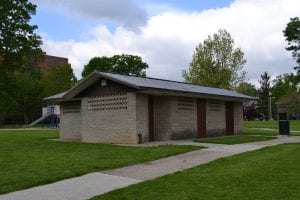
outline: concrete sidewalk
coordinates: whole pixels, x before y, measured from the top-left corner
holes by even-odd
[[[288,137],[284,136],[274,140],[242,144],[232,145],[217,145],[209,147],[208,149],[198,150],[149,162],[107,171],[92,173],[86,175],[65,180],[54,183],[15,192],[9,193],[4,195],[0,195],[0,200],[62,200],[78,200],[87,199],[97,195],[140,182],[144,180],[149,180],[161,176],[179,171],[209,162],[222,157],[225,157],[270,146],[287,143],[300,143],[300,136]]]

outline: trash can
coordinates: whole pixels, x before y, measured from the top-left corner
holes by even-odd
[[[290,125],[289,120],[279,120],[279,134],[282,135],[289,135],[290,133]]]

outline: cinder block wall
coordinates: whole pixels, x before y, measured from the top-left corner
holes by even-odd
[[[154,140],[162,141],[165,140],[169,140],[171,135],[171,123],[170,119],[171,103],[170,98],[172,97],[166,96],[154,96]]]
[[[172,97],[170,98],[171,108],[171,134],[170,139],[180,139],[195,138],[197,135],[197,108],[196,99],[194,98],[184,98],[188,100],[186,101],[191,101],[191,103],[187,103],[192,106],[185,106],[180,104],[180,100],[178,100],[182,97]]]
[[[127,109],[107,109],[96,111],[89,111],[88,106],[89,98],[83,98],[81,108],[82,112],[81,125],[82,141],[86,142],[109,143],[122,143],[137,144],[137,136],[136,131],[137,127],[136,124],[137,120],[136,115],[136,93],[126,93],[127,101]],[[103,99],[109,98],[111,97],[103,97]],[[112,97],[118,97],[117,95]],[[124,97],[123,95],[119,97]]]
[[[142,134],[142,142],[144,143],[149,141],[149,129],[148,124],[149,120],[148,111],[148,95],[144,94],[136,93],[136,127],[137,135],[140,134]]]
[[[69,140],[76,140],[80,141],[81,139],[81,115],[80,110],[79,108],[78,112],[67,112],[67,107],[63,105],[61,105],[60,108],[60,139]],[[80,109],[80,105],[78,105],[79,107]]]
[[[225,106],[225,102],[223,101],[213,101],[207,100],[206,105],[206,126],[207,130],[206,133],[207,137],[219,136],[226,135],[226,121]],[[219,107],[212,105],[216,105],[219,104]]]
[[[242,102],[235,102],[234,105],[234,133],[235,135],[242,134],[243,132],[243,107]]]

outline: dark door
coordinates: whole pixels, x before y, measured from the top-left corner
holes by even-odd
[[[206,137],[206,100],[204,99],[197,99],[197,136],[200,137]]]
[[[234,103],[232,102],[226,102],[225,106],[226,110],[226,135],[234,135]]]
[[[149,132],[149,142],[153,141],[154,139],[154,113],[153,108],[154,110],[153,105],[153,96],[150,96],[149,94],[148,99],[148,116],[149,122],[148,120]]]

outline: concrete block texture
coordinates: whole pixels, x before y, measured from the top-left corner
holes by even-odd
[[[60,138],[66,140],[76,140],[80,141],[81,139],[81,119],[80,102],[79,102],[74,106],[78,106],[78,109],[73,109],[70,111],[69,107],[71,106],[62,104],[60,107]]]
[[[206,127],[207,129],[206,133],[207,137],[221,136],[226,135],[226,122],[225,105],[225,101],[215,100],[207,100],[206,107]]]
[[[137,135],[140,134],[142,135],[142,142],[144,143],[149,141],[149,130],[148,125],[149,127],[148,121],[149,123],[148,108],[148,95],[144,94],[136,93],[136,131]]]
[[[237,135],[242,134],[243,130],[243,106],[242,102],[235,102],[234,105],[234,134]]]
[[[82,101],[81,125],[82,141],[84,142],[107,143],[126,143],[133,144],[137,143],[136,124],[136,93],[128,93],[118,96],[120,97],[127,97],[127,109],[114,109],[94,110],[88,109],[88,98],[83,98]],[[104,99],[110,97],[99,97],[99,100]],[[108,106],[113,106],[108,103],[107,107]],[[117,98],[117,96],[113,96]]]
[[[171,122],[170,117],[171,107],[171,103],[170,98],[172,97],[166,96],[155,96],[154,99],[154,140],[158,140],[158,141],[162,140],[166,140],[170,139],[171,129]]]
[[[138,135],[142,135],[142,143],[149,142],[149,114],[148,105],[149,95],[137,92],[128,92],[123,94],[94,97],[86,97],[77,102],[79,108],[74,110],[74,105],[66,104],[62,104],[60,136],[61,139],[77,140],[85,142],[100,143],[138,144]],[[170,96],[154,96],[153,104],[154,122],[154,140],[158,141],[197,138],[197,99],[184,97]],[[207,137],[226,135],[226,116],[225,101],[219,100],[210,100],[208,99],[206,103],[206,133]],[[241,134],[243,129],[242,102],[234,102],[234,134]]]
[[[194,98],[172,97],[170,98],[171,108],[170,120],[171,122],[171,135],[169,139],[177,140],[180,139],[195,138],[197,135],[197,106],[196,99]]]

